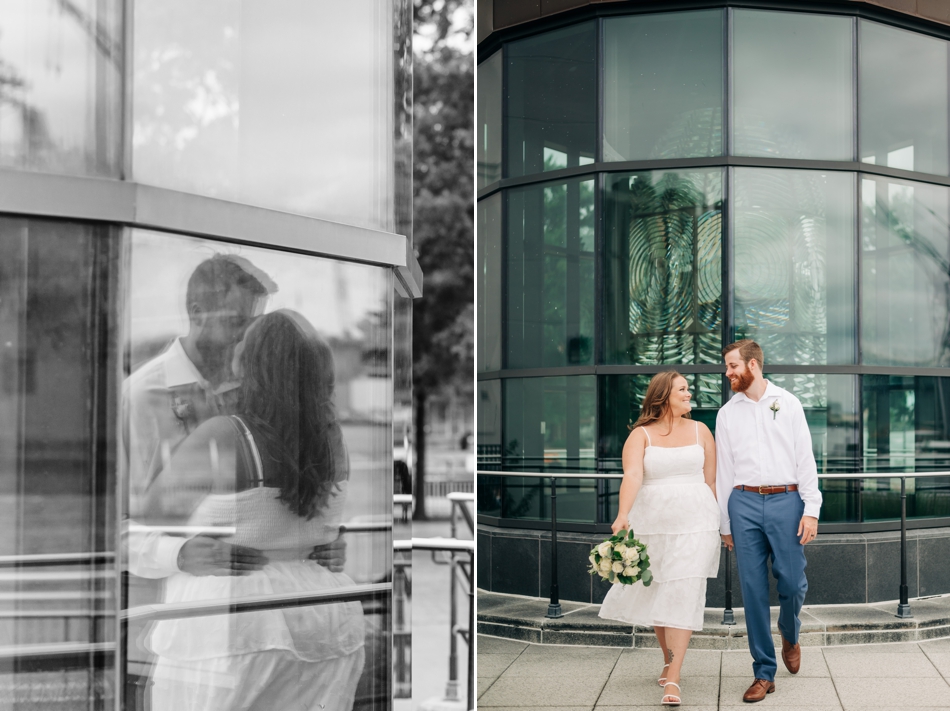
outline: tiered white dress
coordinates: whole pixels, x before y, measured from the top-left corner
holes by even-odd
[[[159,657],[153,674],[152,711],[212,711],[238,709],[310,711],[350,711],[364,664],[364,623],[361,603],[355,602],[161,621],[153,625],[149,647]],[[224,541],[261,550],[270,562],[261,570],[243,576],[193,576],[182,572],[167,579],[165,602],[171,603],[218,599],[233,600],[260,595],[316,592],[355,584],[346,574],[334,573],[307,558],[315,546],[329,543],[338,536],[347,483],[343,480],[325,508],[309,520],[295,515],[277,498],[280,489],[264,486],[226,495],[210,495],[203,500],[189,522],[196,526],[235,526],[236,533]]]
[[[627,518],[637,538],[646,545],[654,578],[649,588],[638,582],[632,585],[614,584],[608,592],[601,607],[599,616],[642,626],[662,626],[698,631],[702,629],[707,579],[718,575],[720,548],[720,514],[718,504],[703,475],[704,451],[699,441],[697,424],[697,444],[679,447],[646,446],[643,464],[643,484]]]

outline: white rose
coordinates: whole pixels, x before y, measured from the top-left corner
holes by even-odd
[[[627,551],[627,546],[622,543],[621,543],[616,546],[615,546],[614,550],[622,555]]]
[[[602,557],[610,556],[612,550],[612,546],[609,542],[605,541],[599,545],[597,549],[599,553]]]
[[[615,561],[612,566],[613,573],[622,573],[624,569],[623,563],[619,561]]]
[[[595,567],[597,566],[597,562],[594,555],[592,553],[589,557],[589,560],[592,566]]]
[[[639,572],[639,566],[629,566],[623,570],[623,575],[631,577],[635,577]]]
[[[639,552],[634,548],[627,548],[623,555],[624,560],[629,561],[637,560],[639,557]]]
[[[601,571],[605,572],[605,573],[610,571],[612,567],[611,561],[604,557],[601,561],[599,566]]]

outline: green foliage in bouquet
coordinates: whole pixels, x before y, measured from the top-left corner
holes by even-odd
[[[632,529],[617,533],[591,550],[589,558],[591,565],[589,572],[592,575],[596,574],[612,583],[631,585],[639,581],[648,586],[652,583],[653,577],[650,567],[649,557],[645,545],[635,538]]]

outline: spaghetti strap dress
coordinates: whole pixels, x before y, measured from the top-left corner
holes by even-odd
[[[704,453],[696,424],[696,444],[679,447],[659,447],[649,444],[645,449],[643,463],[643,483],[628,516],[628,521],[637,538],[646,545],[654,578],[649,588],[638,582],[632,585],[613,584],[603,602],[598,616],[643,626],[662,626],[698,631],[702,629],[707,579],[718,575],[720,551],[720,514],[718,504],[703,475]]]

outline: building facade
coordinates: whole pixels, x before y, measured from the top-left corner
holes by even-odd
[[[172,0],[5,0],[0,8],[0,495],[0,706],[13,709],[145,709],[206,693],[209,709],[238,681],[232,659],[259,650],[261,639],[243,631],[287,623],[277,647],[319,670],[286,672],[279,685],[303,695],[344,651],[351,655],[347,686],[323,685],[327,707],[391,707],[393,411],[411,401],[411,300],[421,295],[422,278],[411,244],[412,9],[408,0],[368,0],[331,4],[298,0],[191,3]],[[234,482],[242,466],[212,438],[203,451],[217,480],[194,479],[180,456],[210,416],[242,413],[262,450],[267,413],[248,409],[250,365],[278,382],[297,377],[309,405],[275,399],[279,410],[317,412],[302,431],[328,433],[315,457],[335,472],[323,499],[309,497],[262,461],[264,488],[279,480],[286,501],[330,501],[314,515],[276,513],[291,522],[268,533],[238,504],[248,487]],[[269,556],[270,577],[195,574],[201,594],[182,594],[183,557],[171,554],[171,569],[137,559],[133,541],[149,536],[164,555],[200,535],[213,547],[236,541],[249,530]],[[282,312],[304,346],[267,342],[257,361],[249,353],[253,316]],[[348,536],[342,574],[321,585],[306,558],[314,546],[335,538],[341,526]],[[137,432],[135,389],[149,366],[162,380],[167,404],[142,404],[147,432]],[[204,296],[191,297],[197,273],[214,258],[237,270],[242,285],[197,282]],[[320,368],[279,370],[281,348],[318,351]],[[202,631],[193,649],[161,645],[160,626]],[[309,648],[307,640],[331,638],[350,619],[349,649]],[[250,305],[226,306],[250,278],[261,290]],[[278,683],[279,666],[253,672],[261,686]],[[159,679],[160,660],[178,668]],[[273,461],[290,456],[275,445]],[[278,585],[274,566],[290,577]],[[222,383],[211,372],[232,374]]]
[[[478,95],[478,447],[479,587],[542,597],[548,593],[551,484],[556,484],[561,597],[599,603],[607,588],[584,575],[587,553],[615,519],[622,447],[652,374],[671,366],[687,376],[694,399],[693,417],[714,428],[716,413],[730,395],[719,350],[739,338],[753,338],[764,347],[766,377],[799,396],[806,410],[824,498],[818,541],[808,547],[810,603],[862,602],[897,599],[901,473],[906,478],[910,597],[950,593],[950,577],[938,563],[950,550],[950,126],[948,116],[950,17],[934,3],[844,2],[479,2]],[[709,606],[722,603],[722,579],[709,587]],[[538,562],[537,571],[524,574],[525,555]],[[556,478],[558,473],[591,474],[589,478]]]

